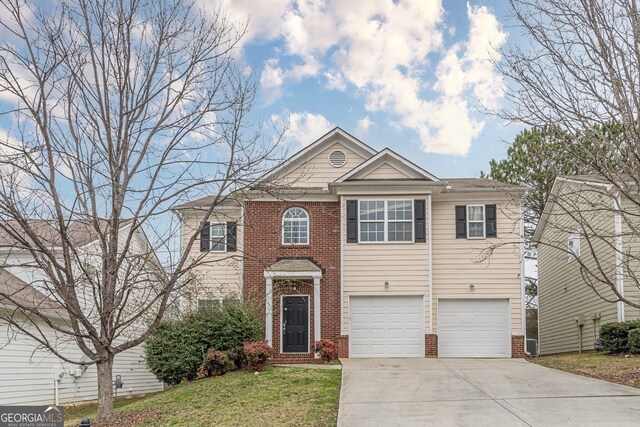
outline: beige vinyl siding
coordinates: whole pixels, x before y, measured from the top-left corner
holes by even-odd
[[[194,282],[187,289],[187,303],[193,307],[197,302],[197,298],[208,299],[220,299],[228,297],[241,297],[242,289],[242,279],[243,229],[241,217],[241,209],[225,210],[212,214],[209,218],[209,222],[216,223],[237,222],[237,252],[207,252],[201,262],[193,270]],[[200,250],[199,234],[198,227],[202,217],[197,210],[184,214],[183,233],[183,251],[194,232],[198,236],[192,247],[190,259],[198,258],[203,254]]]
[[[519,209],[512,201],[485,199],[477,195],[471,195],[457,200],[434,200],[432,206],[433,294],[433,329],[437,334],[437,300],[447,298],[474,298],[511,299],[511,324],[512,334],[522,335],[521,268],[521,256],[519,232]],[[457,239],[455,227],[455,205],[497,204],[497,238],[479,239]],[[492,245],[497,247],[487,259],[485,251]],[[474,290],[470,291],[470,284],[474,284]]]
[[[38,344],[26,335],[15,333],[6,323],[0,322],[0,332],[2,348],[0,354],[0,405],[54,404],[54,386],[53,375],[55,371],[64,370],[65,374],[59,383],[59,400],[61,404],[69,404],[97,399],[97,373],[95,365],[90,365],[82,375],[74,380],[70,373],[78,369],[78,365],[63,362],[51,353],[43,349],[37,349]],[[114,362],[113,375],[120,375],[124,384],[123,388],[118,390],[118,396],[124,396],[157,392],[163,390],[163,385],[152,373],[147,370],[144,355],[144,344],[116,355]],[[83,353],[73,344],[66,341],[58,343],[58,349],[73,360],[81,360]],[[52,342],[56,342],[54,332],[43,323],[38,325]]]
[[[637,261],[640,253],[640,239],[637,232],[640,227],[640,220],[637,216],[623,215],[622,222],[622,228],[623,252],[626,254],[633,254],[631,259],[627,258],[630,264],[624,263],[624,297],[637,304],[640,304],[640,290],[638,285],[640,282],[640,263]],[[625,320],[635,320],[640,319],[640,309],[627,304],[624,308]],[[626,198],[621,199],[623,212],[633,212],[638,210],[638,206]]]
[[[315,156],[309,159],[302,165],[290,171],[285,171],[276,182],[282,185],[298,187],[318,187],[327,188],[327,184],[334,181],[362,163],[365,159],[359,155],[345,147],[343,144],[336,142]],[[341,167],[333,167],[328,160],[329,154],[335,150],[341,150],[347,155],[347,161],[345,165]]]
[[[405,179],[409,178],[406,175],[387,163],[383,163],[382,165],[372,171],[368,174],[363,177],[363,179],[374,180],[384,180],[388,179],[392,180],[399,179]]]
[[[584,281],[577,260],[570,261],[566,250],[569,238],[579,227],[575,220],[560,207],[554,205],[538,247],[538,260],[539,324],[540,354],[548,354],[578,351],[580,334],[576,319],[581,317],[585,320],[582,329],[582,350],[592,350],[600,324],[617,321],[617,304],[604,302]],[[594,212],[585,203],[588,197],[574,185],[565,184],[561,189],[560,199],[564,200],[563,206],[571,205],[570,212],[579,209],[582,213],[582,223],[589,224],[593,229],[589,234],[599,234],[605,236],[613,236],[615,228],[614,217],[610,212]],[[615,254],[609,239],[590,238],[593,254],[585,237],[581,234],[580,243],[580,260],[591,270],[595,270],[594,252],[605,274],[615,283]],[[616,299],[609,285],[600,283],[595,285],[597,292],[610,299]],[[610,198],[606,203],[614,201]],[[600,316],[599,320],[593,318]]]
[[[428,285],[429,279],[428,256],[428,243],[346,243],[346,217],[342,222],[343,250],[343,284],[344,288],[343,309],[343,329],[346,334],[349,330],[349,297],[361,295],[425,295],[425,328],[428,328]],[[428,195],[413,195],[411,196],[390,196],[344,197],[342,209],[346,210],[346,200],[403,200],[428,199]],[[389,287],[385,289],[385,281],[389,281]]]

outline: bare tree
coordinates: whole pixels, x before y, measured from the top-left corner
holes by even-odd
[[[0,91],[10,108],[1,110],[12,125],[0,140],[0,230],[11,243],[11,251],[29,254],[30,262],[17,261],[15,256],[3,260],[4,267],[20,266],[38,269],[43,275],[34,286],[64,310],[66,321],[53,321],[46,311],[25,303],[14,294],[0,295],[16,308],[2,318],[68,363],[88,363],[70,358],[37,326],[44,323],[58,335],[71,339],[98,369],[98,419],[105,420],[113,417],[112,370],[115,355],[142,343],[153,332],[188,280],[190,271],[205,258],[189,256],[198,234],[186,236],[182,252],[177,250],[180,222],[169,213],[172,207],[197,197],[210,196],[210,205],[204,207],[201,228],[210,213],[232,193],[246,188],[277,160],[275,151],[282,134],[274,129],[269,138],[247,119],[256,91],[255,78],[238,65],[236,55],[245,27],[234,25],[222,11],[201,11],[189,2],[177,0],[144,1],[138,0],[66,0],[34,6],[24,0],[2,0],[1,30],[5,41],[0,47]],[[81,249],[73,235],[80,227],[95,238],[95,247]],[[143,233],[148,237],[149,247],[140,247],[135,238]]]
[[[549,206],[554,205],[553,212],[548,212],[546,225],[554,237],[540,242],[569,257],[574,255],[567,243],[567,236],[577,232],[581,237],[583,255],[575,258],[584,282],[602,298],[610,302],[619,301],[639,308],[637,298],[624,295],[620,288],[620,277],[640,290],[640,276],[637,270],[638,254],[633,252],[633,243],[640,241],[640,196],[638,187],[640,176],[640,130],[638,126],[640,106],[640,16],[636,0],[511,0],[517,42],[502,51],[502,61],[496,64],[506,80],[507,107],[498,114],[509,120],[537,127],[556,126],[566,131],[570,138],[559,148],[558,156],[575,163],[578,170],[590,171],[591,177],[582,177],[566,191],[561,191],[549,197]],[[614,228],[614,217],[621,224]]]

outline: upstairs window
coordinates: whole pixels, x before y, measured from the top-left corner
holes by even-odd
[[[212,223],[210,226],[210,235],[211,243],[210,250],[214,252],[226,252],[226,223]]]
[[[480,239],[485,238],[485,205],[467,205],[467,234],[468,238],[473,239]]]
[[[581,256],[580,255],[580,233],[573,233],[568,238],[568,261],[570,262]]]
[[[360,200],[358,217],[360,230],[360,242],[413,242],[413,200],[390,200],[386,201],[374,200]]]
[[[360,225],[360,241],[365,242],[375,242],[384,241],[384,221],[385,217],[384,210],[384,201],[376,201],[362,200],[360,203],[359,213]]]
[[[413,209],[411,200],[392,200],[387,202],[388,230],[388,241],[393,242],[401,242],[412,241],[413,217]]]
[[[301,208],[295,207],[287,210],[283,216],[283,232],[282,242],[286,245],[305,245],[309,243],[309,217],[307,212]]]

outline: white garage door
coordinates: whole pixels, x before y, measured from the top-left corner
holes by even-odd
[[[510,344],[509,321],[509,304],[507,299],[438,299],[438,356],[443,357],[509,357]]]
[[[350,347],[350,357],[424,357],[424,301],[422,296],[359,296],[350,298],[350,332],[349,339]]]

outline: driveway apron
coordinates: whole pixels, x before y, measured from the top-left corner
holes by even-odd
[[[521,359],[344,359],[338,422],[338,426],[493,426],[640,426],[640,390],[568,373],[532,364]]]

